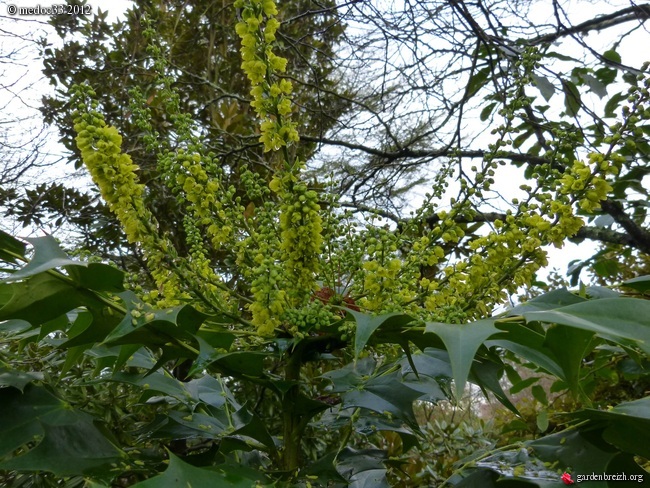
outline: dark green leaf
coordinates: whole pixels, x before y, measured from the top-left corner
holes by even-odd
[[[23,393],[25,386],[35,380],[43,380],[43,374],[35,372],[30,373],[18,371],[11,371],[0,367],[0,388],[9,386],[18,389]]]
[[[640,276],[626,281],[621,284],[621,286],[633,289],[641,292],[645,292],[650,290],[650,275],[643,275],[645,276]]]
[[[597,79],[603,83],[606,86],[614,82],[618,74],[618,70],[608,67],[604,67],[597,69],[594,73]]]
[[[526,320],[560,324],[574,327],[596,333],[602,337],[619,343],[623,345],[636,345],[650,355],[650,301],[630,298],[605,298],[571,305],[555,310],[524,313]]]
[[[0,323],[0,331],[9,336],[23,332],[31,328],[32,326],[29,322],[22,320],[8,320]]]
[[[590,420],[593,422],[604,421],[606,426],[603,432],[603,438],[611,444],[626,452],[645,457],[650,457],[650,446],[648,442],[650,438],[650,396],[633,401],[622,403],[606,411],[589,409],[576,413],[575,416],[580,419]]]
[[[451,364],[456,387],[456,392],[457,398],[461,398],[476,353],[481,344],[489,337],[499,332],[494,325],[494,320],[483,320],[463,325],[439,323],[435,322],[428,322],[425,329],[427,333],[433,333],[439,336],[444,343],[449,354]]]
[[[628,97],[622,93],[618,93],[613,95],[612,95],[605,105],[604,112],[604,117],[614,118],[618,116],[615,112],[619,106],[621,101],[623,101]]]
[[[413,321],[413,318],[407,315],[399,313],[392,313],[379,316],[375,316],[351,310],[347,310],[355,319],[357,324],[354,347],[355,358],[358,358],[374,332],[381,326],[390,327],[399,327],[404,326]]]
[[[495,346],[509,350],[553,375],[560,377],[564,374],[553,352],[544,347],[545,334],[533,330],[527,326],[520,324],[508,322],[508,323],[498,323],[499,329],[504,329],[507,333],[499,336],[486,342],[485,345],[489,347]]]
[[[78,475],[104,467],[120,458],[121,454],[94,425],[92,417],[84,413],[77,411],[42,388],[27,384],[23,393],[14,388],[0,388],[0,455],[6,455],[23,445],[36,439],[38,444],[21,456],[4,460],[0,465],[0,469],[23,471],[46,471],[62,476]]]
[[[131,384],[140,387],[143,391],[140,401],[145,401],[158,393],[172,397],[184,403],[191,404],[195,404],[196,400],[187,389],[184,383],[167,374],[159,372],[155,372],[147,376],[142,374],[118,372],[113,375],[110,379],[112,381]]]
[[[9,284],[13,293],[12,297],[5,306],[0,309],[0,320],[13,319],[20,319],[28,321],[34,325],[39,325],[55,318],[83,304],[82,298],[75,288],[61,280],[45,274],[40,274],[31,277],[21,282]]]
[[[276,452],[275,441],[268,431],[264,422],[256,415],[252,414],[247,410],[242,408],[234,415],[237,426],[237,430],[234,431],[234,434],[249,437],[257,441],[264,446],[270,451]]]
[[[492,102],[483,108],[480,114],[480,120],[484,122],[488,119],[493,111],[497,104],[496,102]]]
[[[105,344],[110,345],[133,344],[143,345],[152,348],[165,346],[176,341],[194,341],[194,335],[201,325],[206,316],[187,304],[169,309],[158,310],[153,309],[139,300],[132,292],[128,291],[120,294],[128,310],[120,323],[110,333],[105,339]]]
[[[12,263],[16,263],[20,262],[20,258],[24,258],[26,251],[26,245],[22,242],[1,230],[0,231],[0,260]]]
[[[532,299],[511,309],[506,315],[511,316],[520,315],[526,312],[534,311],[549,310],[576,303],[580,303],[586,301],[585,299],[567,291],[565,287],[561,289],[555,290]]]
[[[133,488],[191,488],[214,487],[233,487],[250,488],[258,482],[263,483],[267,482],[265,476],[261,473],[255,478],[244,476],[236,468],[232,468],[226,465],[222,466],[217,466],[212,469],[206,469],[195,467],[183,461],[170,452],[169,454],[169,466],[162,474],[133,485]]]
[[[535,385],[531,387],[531,392],[534,398],[539,402],[545,406],[549,405],[548,404],[548,398],[545,391],[543,387],[539,385]]]
[[[475,95],[481,88],[487,84],[490,79],[490,75],[492,74],[492,68],[489,66],[487,66],[475,72],[474,72],[468,81],[466,87],[466,98],[469,98]]]
[[[66,270],[70,276],[79,287],[86,288],[97,291],[104,291],[114,293],[119,293],[124,291],[123,281],[124,277],[124,273],[115,267],[100,263],[90,263],[86,266],[80,266],[78,262],[75,266],[66,266]]]
[[[547,102],[551,99],[555,92],[555,87],[546,77],[538,75],[533,73],[532,76],[533,82],[544,98]]]
[[[476,358],[472,366],[470,373],[470,380],[476,383],[483,391],[487,390],[491,391],[500,402],[516,415],[520,415],[517,409],[504,392],[501,386],[501,379],[503,376],[504,368],[503,364],[498,364],[490,360],[483,358]]]
[[[586,429],[565,431],[530,442],[529,447],[534,455],[542,461],[549,463],[555,463],[558,469],[563,470],[570,468],[575,481],[577,474],[606,473],[617,473],[615,466],[625,461],[625,459],[632,461],[628,474],[645,472],[639,467],[633,468],[634,463],[631,455],[621,453],[603,440],[599,430]],[[596,482],[586,485],[589,486],[605,488],[609,485],[605,482]]]
[[[619,293],[607,287],[601,286],[590,286],[585,289],[585,294],[591,298],[613,298],[620,297],[622,293]]]
[[[579,391],[580,369],[583,359],[591,349],[590,345],[594,334],[590,331],[561,325],[553,325],[547,331],[546,338],[544,342],[544,346],[553,352],[558,363],[562,369],[562,376],[560,376],[568,385],[572,393],[577,397]]]
[[[349,481],[349,488],[388,488],[389,486],[386,476],[386,469],[383,464],[386,457],[385,451],[370,449],[357,451],[350,448],[346,448],[338,455],[337,470],[342,476]]]
[[[580,93],[575,84],[570,81],[566,80],[562,80],[563,89],[565,96],[564,104],[565,106],[565,111],[568,116],[575,117],[578,113],[580,109],[581,105],[581,98]]]
[[[45,271],[70,265],[79,266],[86,266],[88,264],[70,259],[67,255],[60,247],[56,240],[51,235],[37,238],[25,238],[34,248],[34,254],[29,263],[6,279],[5,281],[14,281],[33,276]]]
[[[264,361],[270,356],[264,352],[246,351],[236,351],[236,352],[221,354],[215,359],[210,364],[218,369],[224,374],[239,377],[243,376],[248,377],[260,377],[264,376]]]
[[[415,420],[412,407],[413,402],[422,396],[422,392],[411,388],[404,383],[401,371],[386,372],[374,371],[375,363],[371,358],[365,358],[356,363],[350,364],[341,369],[326,373],[322,376],[332,381],[334,387],[332,391],[342,393],[342,399],[345,407],[362,407],[378,413],[384,413],[414,422]]]
[[[510,394],[516,394],[530,386],[539,381],[539,377],[531,377],[525,379],[518,383],[513,385],[509,390]]]
[[[476,463],[477,467],[494,471],[501,475],[495,487],[515,487],[530,488],[534,487],[553,488],[559,488],[564,485],[560,480],[561,474],[545,465],[542,461],[530,455],[526,449],[519,449],[502,452],[498,452]],[[472,485],[462,484],[461,486],[472,486]],[[473,485],[479,487],[483,485]]]
[[[603,57],[607,60],[617,64],[621,64],[621,58],[620,54],[613,49],[606,51],[603,53]]]

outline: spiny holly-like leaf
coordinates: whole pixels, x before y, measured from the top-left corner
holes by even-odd
[[[245,377],[250,378],[255,377],[259,378],[264,376],[264,362],[269,356],[269,354],[255,351],[237,351],[230,353],[219,354],[210,364],[215,367],[224,374],[237,377]]]
[[[189,305],[185,305],[163,310],[153,309],[137,298],[133,292],[128,291],[119,294],[127,307],[127,312],[120,323],[110,333],[104,341],[106,345],[138,344],[149,347],[163,347],[173,339],[182,340],[193,340],[195,334],[203,321],[207,316],[197,311]]]
[[[0,388],[0,455],[7,456],[16,449],[37,439],[38,444],[21,456],[5,459],[0,465],[0,469],[23,471],[46,471],[62,476],[78,475],[104,468],[110,463],[119,460],[121,454],[93,424],[93,418],[89,415],[75,410],[43,388],[27,385],[22,393],[16,388]]]
[[[382,462],[386,459],[386,455],[384,451],[373,449],[361,450],[357,451],[350,448],[345,448],[339,455],[337,459],[337,471],[345,478],[349,481],[349,488],[381,488],[389,486],[386,476],[386,469]]]
[[[449,354],[453,374],[455,382],[457,398],[461,398],[476,353],[485,340],[500,331],[494,325],[494,320],[484,320],[462,325],[433,322],[426,323],[426,332],[438,335],[444,343]]]
[[[576,304],[549,311],[531,312],[523,314],[527,321],[534,321],[561,324],[593,332],[604,338],[617,342],[623,345],[635,345],[641,348],[646,354],[650,354],[650,302],[646,300],[627,298],[604,298]]]
[[[522,488],[542,487],[547,488],[559,488],[564,485],[561,480],[561,474],[545,465],[544,462],[532,456],[524,449],[520,449],[496,453],[476,463],[477,467],[482,468],[478,471],[489,470],[499,474],[499,480],[486,478],[480,475],[476,474],[467,478],[464,482],[456,486],[469,487],[475,486],[483,488],[483,486],[497,488],[502,486]],[[485,484],[478,484],[479,480]],[[468,481],[472,479],[472,484]]]
[[[124,291],[123,281],[124,279],[124,272],[112,266],[101,263],[87,263],[76,262],[75,266],[66,266],[66,270],[71,278],[78,286],[92,290],[99,291],[104,291],[114,293],[118,293]]]
[[[602,439],[602,430],[590,428],[566,431],[558,433],[527,443],[530,453],[537,458],[545,463],[553,463],[562,471],[570,469],[574,482],[578,474],[605,473],[621,473],[622,466],[627,475],[647,473],[634,462],[633,455],[624,453],[614,448]],[[607,482],[597,482],[586,485],[604,488],[610,486]]]
[[[576,413],[576,418],[607,424],[602,434],[605,440],[623,451],[645,457],[650,457],[650,446],[648,442],[650,438],[650,396],[638,400],[622,403],[606,411],[589,409]]]
[[[36,275],[45,271],[70,265],[77,266],[85,266],[88,264],[70,259],[66,253],[62,250],[56,240],[51,235],[37,238],[25,238],[34,248],[34,254],[29,263],[22,268],[11,275],[6,281],[12,281],[21,280],[28,277]]]
[[[122,315],[106,307],[92,305],[94,306],[88,307],[89,311],[81,311],[77,313],[73,323],[67,332],[68,340],[60,346],[64,348],[73,348],[81,346],[90,347],[96,343],[105,339],[108,334],[112,331],[120,320]]]
[[[502,389],[500,380],[502,379],[504,369],[503,364],[499,364],[485,358],[476,358],[472,365],[470,372],[470,380],[478,385],[482,389],[485,394],[487,389],[492,392],[495,396],[504,406],[517,415],[520,415],[517,409]]]
[[[38,274],[20,282],[8,285],[12,292],[12,297],[0,310],[0,320],[13,319],[20,319],[25,320],[36,326],[55,318],[83,304],[84,300],[80,293],[71,285],[55,277],[44,274]]]
[[[515,307],[507,312],[508,316],[522,315],[524,312],[528,312],[550,310],[577,303],[581,303],[587,300],[586,299],[572,293],[565,288],[555,290],[532,299]]]
[[[228,465],[217,466],[211,469],[198,468],[183,461],[169,452],[169,466],[162,474],[133,485],[133,488],[175,488],[234,487],[249,488],[269,481],[261,472],[252,478],[250,470],[245,471]]]
[[[26,385],[35,380],[43,380],[43,374],[35,372],[29,373],[25,372],[8,370],[0,367],[0,387],[6,387],[8,386],[13,387],[23,392]]]
[[[591,331],[560,325],[554,325],[548,329],[544,343],[544,346],[553,352],[558,363],[562,369],[563,374],[561,377],[568,385],[572,393],[577,397],[579,390],[580,370],[583,359],[591,349],[592,339],[594,335]]]
[[[563,377],[563,371],[553,351],[544,346],[545,334],[543,330],[533,330],[529,324],[506,322],[496,322],[497,327],[505,332],[485,342],[485,345],[490,348],[495,347],[506,349],[514,353],[559,378]]]
[[[368,342],[373,333],[380,327],[404,327],[415,319],[405,314],[397,313],[392,313],[379,316],[375,316],[351,310],[347,310],[355,319],[357,325],[355,339],[354,348],[355,358],[358,358]]]
[[[411,421],[415,421],[412,407],[413,401],[423,396],[422,392],[411,388],[403,382],[401,370],[389,372],[375,371],[375,362],[370,358],[364,358],[356,363],[350,364],[343,368],[322,375],[333,383],[333,392],[342,393],[342,399],[345,407],[362,407],[380,413],[384,413]]]

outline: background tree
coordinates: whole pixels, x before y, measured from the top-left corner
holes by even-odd
[[[43,179],[43,170],[55,166],[59,159],[52,151],[53,130],[47,127],[39,113],[40,98],[37,86],[42,76],[38,67],[33,66],[40,58],[39,48],[42,38],[47,34],[46,26],[36,20],[2,15],[0,21],[0,90],[2,101],[0,107],[0,206],[7,217],[0,224],[4,230],[16,231],[22,223],[36,221],[43,216],[39,207],[40,196],[31,191],[28,199],[19,199],[18,195],[23,195],[23,186],[32,179]]]
[[[511,120],[512,131],[498,152],[502,170],[482,168],[472,182],[478,188],[486,179],[495,179],[498,188],[485,196],[486,204],[479,207],[473,221],[477,224],[503,218],[504,203],[501,195],[515,174],[530,178],[536,167],[549,163],[562,170],[584,155],[577,151],[588,141],[586,152],[602,148],[606,134],[627,95],[622,79],[633,83],[644,59],[635,58],[635,43],[643,42],[650,5],[622,2],[612,4],[585,2],[579,4],[594,12],[593,18],[580,21],[573,20],[585,10],[571,2],[494,2],[412,2],[378,6],[368,3],[356,3],[342,10],[342,17],[348,24],[344,50],[338,61],[353,86],[362,87],[355,92],[354,110],[347,112],[320,143],[341,149],[322,153],[319,162],[330,170],[335,167],[350,206],[361,212],[370,208],[386,210],[383,215],[397,223],[406,218],[414,186],[428,187],[431,181],[463,177],[490,152],[488,134],[497,127],[513,84],[512,70],[526,47],[536,47],[543,59],[533,74],[533,85],[522,88],[521,94],[531,98],[524,112]],[[632,259],[638,263],[650,248],[645,208],[648,153],[645,128],[639,127],[637,136],[621,151],[626,159],[614,187],[614,193],[574,236],[577,241],[588,239],[601,243],[600,253],[573,268],[575,280],[581,267],[588,266],[600,277],[628,268]],[[618,261],[625,255],[626,265]],[[438,219],[432,214],[430,224]]]
[[[249,97],[244,78],[238,72],[240,59],[231,25],[237,12],[230,3],[166,1],[135,2],[124,18],[112,24],[107,21],[107,13],[99,11],[96,16],[57,16],[50,21],[63,43],[62,47],[45,46],[43,50],[44,72],[56,89],[58,95],[44,98],[43,113],[47,122],[59,128],[62,143],[70,152],[70,160],[78,169],[80,162],[74,139],[71,110],[66,94],[71,85],[87,81],[98,87],[98,99],[108,120],[129,137],[130,147],[125,150],[138,160],[142,178],[149,189],[147,193],[155,202],[154,214],[176,245],[184,241],[182,219],[175,201],[159,178],[155,151],[148,150],[142,139],[144,128],[137,126],[131,103],[136,95],[143,98],[152,114],[152,129],[160,135],[158,151],[176,150],[177,138],[166,110],[167,99],[170,95],[151,74],[152,56],[147,50],[141,20],[144,16],[154,25],[171,71],[181,110],[200,123],[196,126],[240,195],[243,190],[240,174],[248,168],[266,178],[269,173],[268,163],[259,157],[261,153],[248,102]],[[282,51],[297,68],[292,78],[296,86],[296,102],[300,107],[302,124],[309,134],[324,134],[346,105],[326,93],[336,83],[332,62],[334,49],[343,29],[333,3],[294,2],[287,5],[283,15]],[[102,254],[132,269],[146,268],[135,248],[126,249],[118,223],[92,190],[67,189],[66,197],[58,184],[39,188],[39,212],[49,212],[64,219],[78,235],[85,248]],[[24,221],[38,223],[28,206],[37,196],[33,194],[27,194],[19,200]],[[308,157],[316,147],[312,144],[302,146],[300,156]]]

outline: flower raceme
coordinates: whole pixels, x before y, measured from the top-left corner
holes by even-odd
[[[280,22],[274,17],[278,11],[273,0],[236,0],[235,7],[240,9],[242,21],[236,24],[236,31],[241,39],[242,68],[253,86],[250,93],[253,98],[251,105],[263,121],[260,126],[261,135],[259,139],[264,145],[264,152],[273,151],[299,141],[296,124],[290,121],[292,84],[287,79],[278,79],[277,74],[286,72],[287,60],[273,52],[276,31],[280,26]]]

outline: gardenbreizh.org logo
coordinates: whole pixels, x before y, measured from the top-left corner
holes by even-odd
[[[589,474],[573,474],[566,472],[561,475],[561,479],[565,485],[571,485],[578,483],[589,481],[610,481],[614,482],[618,481],[622,481],[642,483],[644,480],[644,474],[633,474],[619,473],[615,474],[601,473],[597,473],[593,472]]]

